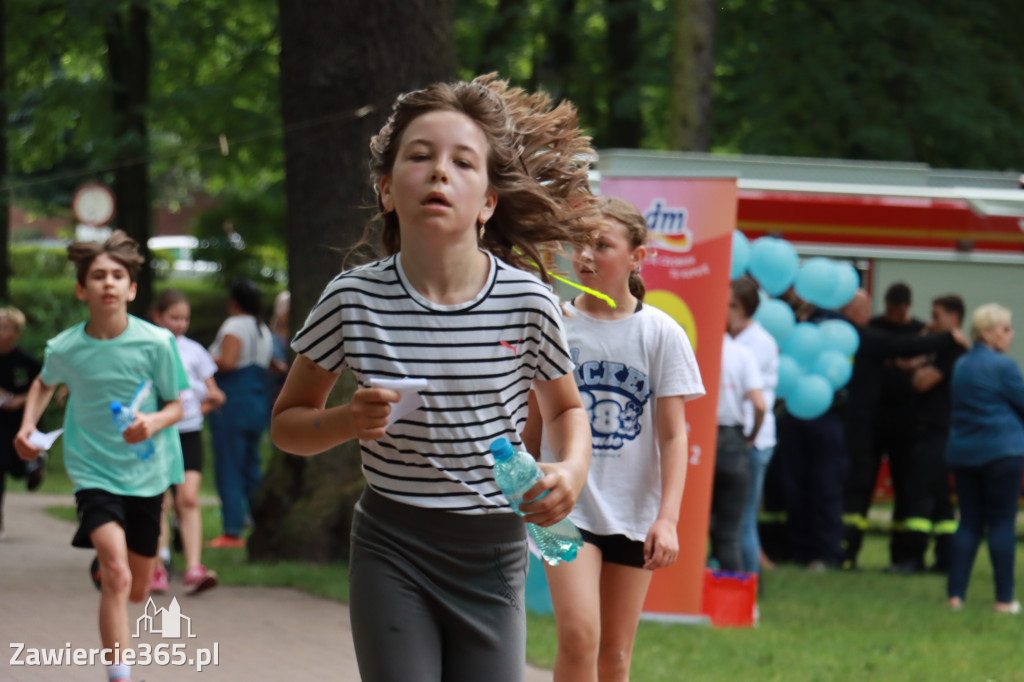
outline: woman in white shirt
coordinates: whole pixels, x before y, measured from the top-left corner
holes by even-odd
[[[221,501],[223,534],[209,543],[208,547],[244,547],[245,541],[242,536],[248,505],[261,480],[260,443],[269,419],[268,394],[268,371],[273,349],[272,333],[260,319],[261,293],[256,284],[248,280],[239,280],[231,286],[227,307],[228,317],[222,324],[209,351],[217,365],[216,381],[226,396],[226,402],[220,410],[209,415],[213,440],[216,484]]]

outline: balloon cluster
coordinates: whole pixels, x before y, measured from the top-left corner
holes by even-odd
[[[859,346],[859,336],[855,328],[845,320],[831,319],[817,323],[797,322],[792,307],[778,298],[763,298],[754,317],[775,339],[781,349],[776,396],[785,400],[787,409],[793,416],[803,419],[813,419],[825,413],[831,406],[835,392],[849,381],[852,370],[852,357]],[[779,296],[792,287],[800,298],[822,308],[837,309],[850,302],[859,285],[859,276],[851,264],[818,257],[808,259],[801,264],[794,248],[785,240],[764,236],[751,243],[737,229],[733,234],[731,276],[734,280],[748,271],[768,295]]]

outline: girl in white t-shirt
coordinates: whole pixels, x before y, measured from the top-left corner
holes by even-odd
[[[573,266],[579,282],[615,300],[615,307],[586,292],[564,306],[568,344],[576,366],[575,379],[591,421],[592,457],[587,483],[570,517],[582,531],[585,543],[575,561],[545,567],[553,603],[558,635],[554,680],[628,680],[634,638],[653,570],[671,565],[678,555],[677,525],[687,465],[686,401],[705,394],[692,348],[681,326],[663,312],[643,303],[644,287],[638,271],[646,253],[647,223],[636,207],[620,199],[600,198],[600,216],[592,245],[575,255]],[[522,438],[528,449],[548,462],[553,457],[541,438],[541,427],[532,410]]]
[[[205,415],[225,403],[225,396],[214,380],[216,365],[206,349],[199,343],[185,336],[189,326],[191,312],[188,298],[180,291],[169,289],[161,292],[154,301],[152,316],[154,323],[171,331],[175,336],[180,356],[191,386],[179,395],[184,417],[177,425],[185,463],[184,481],[173,492],[174,509],[177,515],[186,567],[184,580],[187,591],[192,595],[217,586],[217,575],[201,564],[202,522],[198,498],[203,466],[202,429]],[[162,593],[168,589],[168,578],[164,562],[156,562],[151,591]],[[167,516],[162,514],[161,525],[160,550],[162,559],[169,558]]]

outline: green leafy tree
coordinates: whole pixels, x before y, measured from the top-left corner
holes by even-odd
[[[1019,3],[1008,0],[964,4],[955,0],[865,0],[853,4],[839,0],[805,0],[785,4],[776,0],[726,0],[720,14],[718,77],[716,88],[715,146],[722,149],[762,154],[918,161],[941,167],[992,168],[1018,167],[1024,152],[1024,88],[1020,87],[1020,66],[1024,61],[1024,14]]]
[[[6,189],[8,175],[7,164],[7,138],[6,131],[0,131],[0,263],[5,264],[0,280],[0,302],[9,300],[9,268],[5,267],[8,262],[8,253],[10,218],[10,212],[9,193]],[[6,70],[6,0],[0,0],[0,92],[5,92]],[[7,122],[7,106],[6,99],[0,97],[0,122]]]
[[[283,156],[277,90],[279,44],[274,0],[248,0],[243,3],[209,0],[96,0],[92,2],[7,0],[8,59],[17,65],[4,92],[13,112],[8,129],[11,153],[11,188],[15,200],[46,212],[69,214],[70,194],[79,183],[93,178],[115,186],[119,206],[113,225],[124,228],[144,245],[151,230],[154,203],[175,209],[198,192],[226,198],[229,205],[278,203],[266,217],[283,212]],[[281,224],[237,220],[248,244],[283,243]],[[145,310],[144,281],[136,310]]]

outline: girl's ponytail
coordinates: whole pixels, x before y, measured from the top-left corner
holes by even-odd
[[[628,283],[630,294],[637,298],[638,300],[643,301],[646,291],[645,285],[640,273],[639,267],[637,269],[631,272],[629,276]]]

